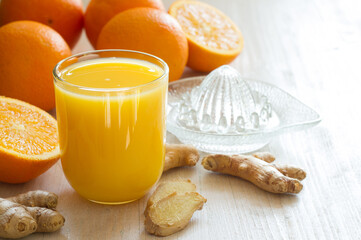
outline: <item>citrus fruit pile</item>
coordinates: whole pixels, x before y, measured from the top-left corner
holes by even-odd
[[[240,54],[243,47],[243,38],[237,26],[224,14],[212,6],[198,1],[184,0],[174,1],[169,10],[169,14],[165,12],[163,4],[158,0],[91,0],[85,14],[85,29],[89,40],[96,49],[131,49],[150,53],[159,57],[166,61],[170,69],[170,82],[180,78],[186,65],[195,70],[208,72],[222,65],[229,63]]]
[[[199,1],[187,0],[179,0],[174,2],[167,13],[161,0],[90,0],[88,7],[84,13],[81,0],[0,0],[0,97],[0,105],[0,181],[11,182],[25,182],[37,176],[55,163],[58,156],[58,141],[54,119],[41,110],[49,111],[55,107],[55,102],[52,71],[57,62],[72,55],[71,50],[76,44],[84,27],[89,41],[95,49],[128,49],[150,53],[163,59],[170,66],[169,81],[175,81],[181,77],[186,65],[195,70],[207,72],[230,62],[239,55],[243,47],[243,38],[237,26],[225,15],[214,7]],[[28,104],[13,99],[23,100]]]
[[[236,25],[225,15],[214,7],[199,1],[187,0],[178,0],[171,5],[167,14],[161,0],[91,0],[84,14],[81,0],[1,0],[0,5],[0,74],[2,78],[0,82],[0,95],[16,98],[35,105],[45,110],[49,110],[55,107],[52,78],[51,72],[56,63],[62,59],[71,55],[71,48],[77,43],[84,24],[88,39],[95,49],[127,49],[145,52],[155,55],[166,61],[170,68],[169,81],[178,80],[182,75],[186,65],[195,70],[199,71],[208,72],[222,65],[227,64],[239,55],[243,47],[243,38]]]
[[[50,1],[46,0],[1,0],[0,7],[0,95],[19,99],[35,105],[45,110],[50,110],[55,107],[54,92],[52,77],[52,70],[57,62],[71,55],[71,51],[69,46],[73,47],[78,40],[83,27],[83,8],[80,0],[54,0]]]

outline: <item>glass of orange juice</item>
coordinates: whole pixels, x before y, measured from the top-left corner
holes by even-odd
[[[56,101],[56,110],[58,123],[62,165],[64,173],[69,183],[80,195],[89,200],[100,203],[109,204],[118,204],[130,202],[138,199],[145,195],[157,181],[162,174],[165,149],[165,111],[168,80],[168,66],[163,60],[149,54],[134,51],[122,50],[101,50],[78,54],[63,60],[56,65],[53,72],[54,78]]]

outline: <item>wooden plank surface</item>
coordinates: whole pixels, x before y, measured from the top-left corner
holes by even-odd
[[[361,150],[359,137],[361,130],[361,93],[361,2],[357,0],[222,0],[206,0],[211,4],[222,10],[235,21],[242,31],[245,41],[244,52],[231,64],[245,76],[271,83],[287,91],[318,111],[323,119],[320,125],[306,131],[286,134],[276,138],[263,149],[275,153],[278,162],[294,164],[306,168],[308,175],[304,182],[304,189],[298,196],[273,194],[262,191],[251,184],[236,178],[207,172],[201,166],[170,171],[163,175],[161,181],[178,177],[191,179],[198,186],[198,191],[209,200],[202,211],[196,212],[189,225],[185,230],[164,239],[361,239]],[[144,217],[143,213],[147,197],[133,203],[119,206],[105,206],[92,203],[78,196],[68,184],[62,172],[60,161],[53,167],[40,177],[26,184],[13,185],[0,183],[0,196],[5,197],[29,190],[42,189],[57,193],[60,198],[58,209],[66,218],[65,226],[59,232],[51,234],[34,234],[25,239],[157,239],[144,232]],[[82,38],[73,52],[79,52],[92,49],[83,34]],[[184,76],[191,76],[200,74],[187,69]],[[174,136],[168,135],[167,142],[176,142]],[[164,5],[169,6],[172,0],[166,0]]]

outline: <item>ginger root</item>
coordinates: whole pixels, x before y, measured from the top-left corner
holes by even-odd
[[[274,160],[269,153],[265,154],[256,153],[252,156],[248,155],[235,155],[231,156],[216,154],[203,157],[202,164],[205,169],[238,177],[251,182],[260,188],[266,191],[276,193],[298,193],[302,190],[303,186],[300,181],[306,177],[306,173],[301,169],[293,166],[272,164],[270,163]]]
[[[24,237],[36,231],[37,227],[37,223],[25,207],[19,204],[0,198],[0,237],[7,238],[19,238]]]
[[[190,180],[178,180],[174,181],[166,182],[160,184],[150,198],[145,211],[145,228],[148,233],[160,236],[168,236],[185,228],[196,210],[201,210],[204,204],[207,200],[205,198],[195,191],[196,187]]]
[[[17,238],[24,237],[35,232],[53,232],[59,230],[64,225],[65,219],[61,214],[54,210],[42,207],[56,208],[57,202],[57,195],[43,191],[33,191],[6,199],[0,198],[0,237],[7,238]]]
[[[159,184],[157,188],[148,200],[146,209],[150,207],[152,205],[156,203],[160,200],[170,195],[175,192],[179,194],[185,193],[188,192],[195,192],[196,190],[196,185],[192,183],[189,179],[185,180],[183,179],[179,179],[177,180],[170,181],[164,182]]]
[[[253,153],[252,156],[256,158],[260,159],[268,163],[270,163],[274,161],[275,159],[274,155],[268,152],[255,152],[257,153]]]
[[[197,150],[197,149],[192,146],[180,144],[167,144],[166,147],[165,159],[163,172],[167,171],[170,169],[178,167],[189,166],[195,166],[199,159],[199,154]]]
[[[37,191],[31,191],[11,197],[7,198],[6,199],[13,202],[18,203],[25,206],[32,207],[38,206],[39,207],[44,207],[52,209],[56,208],[58,202],[58,198],[56,194],[40,190],[35,190]]]
[[[37,223],[37,227],[36,232],[54,232],[58,230],[64,225],[65,219],[60,213],[51,209],[44,208],[40,207],[27,207],[28,212],[29,212],[36,221]]]

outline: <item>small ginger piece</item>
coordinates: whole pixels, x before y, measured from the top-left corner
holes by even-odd
[[[205,169],[238,177],[251,182],[260,188],[266,191],[276,193],[298,193],[302,190],[303,186],[299,180],[305,179],[306,174],[302,169],[291,166],[272,164],[266,161],[274,161],[268,157],[265,161],[261,159],[265,157],[258,154],[254,156],[246,155],[235,155],[231,156],[216,154],[212,155],[209,155],[203,158],[202,164]],[[259,156],[260,158],[255,157],[255,156]]]
[[[284,175],[288,177],[297,179],[301,181],[302,180],[306,178],[306,173],[304,170],[294,166],[290,165],[276,164],[272,164],[273,168],[274,167]]]
[[[275,160],[275,156],[272,154],[268,152],[258,152],[254,153],[251,155],[266,162],[270,163],[274,161]]]
[[[291,178],[295,178],[301,181],[301,180],[305,179],[306,175],[306,172],[303,170],[297,167],[291,165],[273,164],[271,165],[274,167],[284,175]],[[268,152],[256,152],[251,155],[268,163],[269,163],[273,162],[275,159],[274,155]]]
[[[206,201],[206,199],[199,194],[195,192],[187,192],[183,194],[179,194],[175,192],[160,200],[156,203],[150,206],[148,211],[146,211],[145,220],[145,229],[151,234],[159,236],[167,236],[179,231],[185,228],[196,210],[201,210],[203,206]]]
[[[149,199],[145,211],[145,229],[151,234],[159,236],[167,236],[179,231],[186,227],[192,216],[195,211],[202,209],[203,205],[207,200],[199,194],[195,192],[196,186],[189,180],[179,179],[161,183],[154,192]]]
[[[199,159],[199,154],[197,150],[197,149],[192,146],[181,144],[167,144],[166,147],[165,159],[163,172],[167,171],[170,169],[178,167],[189,166],[195,166]]]
[[[24,206],[7,200],[0,197],[0,237],[5,238],[19,238],[24,237],[30,234],[35,232],[37,228],[37,223],[31,215]]]
[[[40,190],[35,190],[37,191],[30,191],[26,193],[20,194],[12,197],[6,198],[8,200],[25,206],[32,207],[36,207],[34,206],[40,207],[44,207],[52,209],[56,208],[58,202],[58,198],[56,194]]]
[[[36,232],[54,232],[58,230],[64,225],[65,219],[60,213],[54,210],[40,207],[27,207],[28,212],[29,212],[36,221],[38,225]]]
[[[147,205],[146,211],[152,205],[156,203],[160,200],[170,195],[175,192],[178,194],[182,194],[188,192],[195,192],[196,190],[196,185],[192,183],[188,178],[188,180],[180,179],[176,179],[178,180],[169,181],[160,183],[157,188],[148,200]]]
[[[57,204],[57,195],[47,192],[38,190],[40,191],[32,191],[12,197],[6,199],[0,198],[0,237],[9,238],[17,238],[24,237],[34,232],[53,232],[59,230],[64,225],[65,219],[61,214],[54,210],[47,208],[55,208]]]

